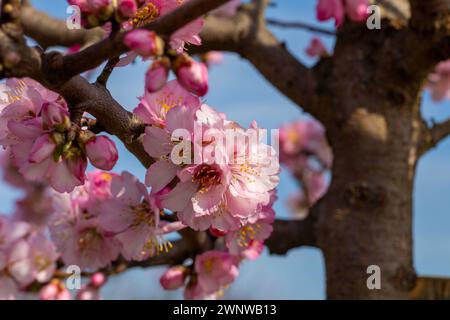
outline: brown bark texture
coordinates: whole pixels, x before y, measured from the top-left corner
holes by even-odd
[[[274,86],[303,110],[315,117],[324,124],[334,155],[332,182],[327,195],[313,207],[308,218],[302,221],[276,221],[274,234],[266,243],[273,254],[284,254],[293,247],[312,246],[322,250],[326,266],[327,297],[331,299],[383,299],[419,297],[427,281],[417,279],[413,264],[412,213],[412,195],[417,161],[450,133],[450,121],[429,127],[423,119],[420,110],[422,92],[428,76],[438,62],[450,57],[450,0],[383,0],[375,1],[382,9],[382,25],[380,30],[369,30],[366,25],[347,22],[336,32],[336,45],[332,56],[324,58],[311,68],[305,66],[271,33],[265,20],[266,0],[255,0],[241,6],[236,16],[229,18],[207,17],[202,37],[203,46],[190,48],[191,54],[217,50],[234,52],[246,59]],[[96,117],[106,131],[119,137],[125,145],[146,167],[153,162],[143,149],[140,138],[143,126],[113,98],[103,82],[91,84],[78,75],[127,51],[122,43],[123,32],[101,40],[101,30],[69,31],[58,21],[25,4],[21,7],[14,1],[2,1],[16,5],[12,18],[2,18],[0,32],[1,77],[32,77],[65,97],[74,112],[87,111]],[[185,6],[145,27],[166,36],[193,19],[226,2],[226,0],[194,0]],[[185,232],[178,248],[151,261],[132,265],[120,262],[120,269],[165,264],[176,264],[212,246],[202,233]],[[45,48],[58,45],[67,46],[81,42],[87,47],[71,57],[36,48],[28,48],[24,42],[24,35],[32,37]],[[369,290],[366,283],[370,264],[381,267],[381,290]],[[4,59],[9,51],[18,52],[22,58],[15,66],[9,66]]]

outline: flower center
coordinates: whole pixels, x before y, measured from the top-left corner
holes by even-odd
[[[148,3],[139,9],[138,10],[132,20],[132,25],[135,27],[141,27],[153,21],[157,18],[159,17],[160,13],[158,7],[152,3]]]
[[[212,258],[209,258],[204,261],[204,266],[205,270],[207,273],[211,273],[213,269],[214,261],[216,259]]]
[[[41,271],[45,270],[49,265],[50,267],[51,261],[44,256],[45,255],[38,254],[37,256],[36,254],[34,261],[35,259],[35,264],[38,270]]]
[[[133,222],[133,226],[136,226],[141,224],[145,224],[149,226],[151,228],[155,228],[156,226],[156,222],[154,214],[151,212],[149,204],[145,201],[140,204],[141,205],[135,206],[131,206],[131,208],[135,214],[135,217]]]
[[[102,236],[95,228],[90,228],[84,232],[82,237],[79,238],[78,243],[78,249],[83,250],[92,246],[99,240],[103,237]]]
[[[211,187],[220,184],[221,180],[221,172],[219,168],[206,164],[201,164],[194,170],[192,181],[199,183],[199,192],[206,192]]]
[[[247,225],[241,228],[239,232],[238,243],[239,247],[248,247],[250,243],[250,242],[254,240],[260,226],[259,224],[254,224],[256,225]]]

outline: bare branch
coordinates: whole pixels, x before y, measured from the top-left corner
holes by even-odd
[[[83,72],[97,67],[105,61],[111,58],[121,55],[129,50],[123,42],[126,32],[118,32],[111,37],[97,43],[77,53],[63,57],[61,62],[58,66],[58,72],[63,79],[68,79]],[[230,0],[192,0],[181,7],[145,26],[144,28],[154,31],[161,35],[168,37],[173,33],[190,22],[223,4]]]
[[[118,57],[114,57],[116,58],[113,58],[108,61],[100,75],[98,77],[96,81],[97,84],[106,87],[107,82],[109,79],[109,78],[115,67],[120,60],[120,58]]]
[[[115,101],[107,89],[100,85],[91,84],[85,79],[80,76],[76,76],[56,90],[65,98],[70,106],[75,107],[79,105],[83,106],[84,111],[92,114],[107,132],[118,137],[124,144],[129,151],[136,156],[145,167],[149,167],[153,163],[153,159],[144,151],[140,137],[144,130],[145,126],[129,112],[122,107],[117,101]]]
[[[325,34],[323,35],[332,36],[336,36],[336,32],[332,30],[327,29],[320,27],[315,26],[307,23],[301,22],[283,21],[275,19],[267,19],[266,22],[270,25],[283,28],[295,28],[302,29],[316,33]]]
[[[274,230],[270,238],[265,243],[269,249],[270,253],[284,255],[291,249],[306,246],[317,247],[317,244],[315,228],[315,219],[317,207],[316,205],[310,212],[307,218],[303,220],[295,220],[291,221],[285,220],[277,220],[274,224]]]
[[[216,50],[235,52],[239,54],[255,66],[262,75],[285,95],[298,105],[305,111],[311,114],[320,120],[324,120],[324,114],[327,110],[317,109],[317,103],[316,82],[314,71],[304,65],[289,52],[284,43],[279,42],[277,38],[269,31],[265,28],[256,35],[252,35],[254,22],[247,10],[242,10],[231,19],[227,19],[210,16],[207,20],[205,26],[201,35],[203,43],[202,47],[189,47],[191,53],[199,53]]]
[[[49,17],[46,13],[37,10],[30,5],[26,5],[21,8],[20,15],[21,21],[25,34],[32,38],[44,48],[52,46],[63,46],[67,47],[78,44],[84,46],[94,43],[102,39],[104,35],[103,29],[99,27],[92,29],[78,29],[72,30],[68,29],[65,21]]]
[[[442,141],[450,135],[450,119],[443,122],[435,124],[430,128],[426,128],[423,133],[420,141],[419,148],[419,156],[424,154],[438,145]]]

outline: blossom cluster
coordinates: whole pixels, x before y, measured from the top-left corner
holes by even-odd
[[[140,261],[149,259],[171,249],[171,245],[163,236],[188,227],[196,231],[208,231],[216,244],[216,249],[199,254],[192,266],[182,266],[186,298],[200,298],[215,297],[236,278],[241,260],[255,259],[262,253],[264,241],[270,236],[275,215],[272,207],[278,182],[279,165],[277,151],[263,141],[265,131],[259,128],[254,121],[247,130],[202,102],[199,97],[186,90],[177,80],[170,81],[157,93],[146,92],[133,112],[147,127],[142,138],[144,149],[154,160],[145,177],[146,186],[130,173],[124,172],[120,174],[104,171],[85,172],[88,158],[96,168],[110,170],[117,160],[117,152],[113,142],[106,137],[97,135],[71,121],[69,109],[62,97],[29,79],[11,79],[2,85],[0,123],[1,143],[4,148],[1,161],[6,181],[24,191],[24,196],[17,201],[13,215],[7,218],[0,215],[0,264],[1,298],[9,298],[37,283],[43,285],[40,294],[41,299],[67,299],[72,297],[61,281],[54,276],[57,265],[76,265],[86,272],[92,272],[109,266],[119,259]],[[99,286],[90,281],[77,295],[78,299],[99,299]],[[229,133],[233,143],[228,143]],[[166,289],[174,286],[163,284]]]
[[[90,131],[71,122],[70,115],[67,105],[63,98],[54,92],[48,90],[38,83],[30,79],[8,79],[6,84],[1,85],[0,92],[0,143],[7,151],[11,159],[11,163],[27,181],[40,182],[47,182],[56,190],[60,192],[71,192],[75,187],[84,184],[87,160],[98,169],[111,170],[119,157],[114,142],[105,136],[95,134]]]
[[[322,197],[328,189],[327,176],[327,172],[331,169],[333,157],[331,149],[328,144],[323,126],[315,120],[301,120],[285,125],[280,128],[280,161],[293,175],[301,184],[302,191],[292,196],[289,200],[289,205],[297,217],[304,218],[308,213],[308,209]]]
[[[35,282],[44,283],[50,280],[56,267],[56,263],[58,256],[56,249],[52,242],[48,240],[44,233],[40,230],[32,228],[31,225],[23,221],[18,221],[10,217],[0,216],[0,299],[13,299],[19,289],[25,288]]]
[[[193,300],[202,299],[215,299],[219,297],[223,294],[223,290],[233,283],[239,274],[239,266],[245,259],[254,260],[258,258],[263,250],[265,240],[269,237],[272,232],[272,224],[274,221],[275,213],[272,208],[273,203],[276,198],[275,193],[273,193],[269,204],[262,208],[258,219],[252,220],[246,225],[237,230],[229,231],[222,231],[214,228],[210,228],[210,234],[218,239],[219,247],[214,250],[208,251],[196,256],[194,265],[188,266],[180,265],[169,268],[161,277],[160,282],[163,288],[167,290],[173,290],[184,287],[184,295],[185,299]]]
[[[164,88],[155,93],[145,93],[134,113],[147,125],[143,140],[145,150],[156,161],[147,169],[146,184],[151,187],[151,194],[155,196],[162,207],[176,213],[179,220],[185,225],[197,231],[209,230],[213,236],[224,239],[223,250],[204,254],[206,260],[202,262],[203,256],[197,256],[194,270],[188,270],[184,267],[178,267],[168,273],[169,280],[163,277],[162,282],[166,288],[180,287],[186,283],[185,278],[189,276],[186,286],[185,294],[186,298],[202,298],[217,293],[235,278],[239,261],[244,258],[254,259],[261,253],[264,240],[271,234],[274,217],[272,206],[275,199],[274,190],[278,183],[279,165],[276,150],[263,142],[262,134],[254,122],[248,130],[227,119],[225,115],[202,103],[199,98],[186,90],[176,80],[167,83]],[[235,143],[226,143],[229,135]],[[171,281],[172,276],[179,285],[175,286]]]
[[[317,19],[320,21],[325,21],[333,19],[337,27],[341,26],[344,22],[346,15],[351,20],[357,22],[362,22],[367,19],[368,15],[367,11],[369,4],[369,0],[318,0],[316,9]]]

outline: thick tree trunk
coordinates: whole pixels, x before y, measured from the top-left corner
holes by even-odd
[[[335,158],[333,173],[333,179],[329,193],[323,201],[318,223],[319,245],[323,251],[326,263],[327,279],[327,298],[407,298],[409,291],[413,288],[415,279],[412,255],[412,196],[414,164],[411,145],[411,119],[407,112],[395,111],[388,117],[368,112],[364,109],[356,109],[351,117],[340,130],[334,132],[333,143]],[[365,282],[369,276],[366,272],[369,265],[378,265],[381,269],[381,290],[369,290]]]
[[[331,187],[324,199],[319,203],[320,209],[317,225],[319,247],[323,250],[326,264],[327,295],[330,299],[353,298],[361,299],[396,298],[407,298],[415,283],[412,252],[412,195],[415,169],[417,158],[417,141],[421,127],[419,103],[420,92],[427,66],[411,68],[411,73],[405,73],[407,69],[395,58],[405,56],[401,44],[401,32],[389,30],[371,32],[359,29],[339,37],[331,66],[323,67],[320,71],[327,74],[327,82],[320,88],[323,101],[339,113],[326,121],[329,138],[335,157]],[[381,272],[381,290],[370,290],[367,286],[367,268],[372,265],[380,266]],[[397,44],[390,47],[390,40]]]

